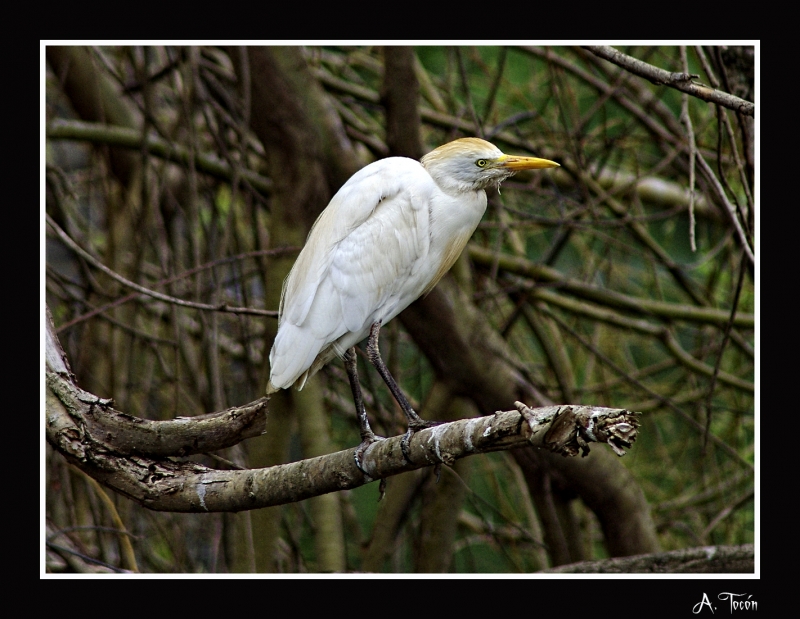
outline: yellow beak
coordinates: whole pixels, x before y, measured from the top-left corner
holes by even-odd
[[[498,166],[514,171],[532,169],[539,169],[556,167],[560,167],[560,164],[549,160],[533,157],[526,157],[518,156],[504,155],[497,160]]]

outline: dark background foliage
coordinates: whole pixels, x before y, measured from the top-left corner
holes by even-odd
[[[294,504],[243,513],[198,515],[151,512],[97,485],[48,446],[45,459],[48,571],[133,569],[149,572],[530,572],[580,561],[710,545],[735,546],[754,543],[754,369],[756,193],[753,117],[638,76],[582,47],[54,47],[46,48],[47,215],[78,244],[124,278],[171,296],[208,305],[277,310],[281,284],[315,218],[350,173],[388,154],[415,157],[459,136],[481,135],[508,153],[542,156],[562,163],[560,170],[515,176],[490,196],[487,214],[457,265],[431,295],[413,305],[383,330],[383,356],[424,418],[446,420],[513,408],[513,402],[595,404],[643,412],[640,439],[623,460],[598,445],[586,459],[552,458],[527,448],[471,458],[444,470],[438,485],[428,469],[392,478],[380,504],[375,484]],[[187,308],[134,293],[78,257],[47,229],[46,301],[80,387],[113,399],[118,410],[149,419],[189,417],[251,402],[264,394],[275,318]],[[262,467],[353,447],[359,438],[343,365],[336,360],[299,392],[282,392],[271,399],[267,434],[221,452],[196,458],[209,466]],[[753,102],[754,47],[620,47],[636,59]],[[367,407],[376,432],[388,437],[404,430],[402,415],[378,377],[360,360]]]

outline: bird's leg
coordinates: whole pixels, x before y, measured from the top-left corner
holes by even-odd
[[[380,355],[378,340],[382,321],[376,321],[371,327],[367,347],[367,357],[379,373],[387,385],[406,416],[408,421],[408,429],[401,443],[401,449],[406,460],[410,463],[409,450],[410,440],[414,433],[420,430],[434,426],[441,422],[428,422],[418,416],[388,370]]]
[[[357,416],[359,423],[361,437],[362,441],[357,448],[354,457],[356,466],[366,475],[369,475],[361,466],[364,453],[369,446],[373,443],[383,439],[375,435],[371,429],[364,405],[363,398],[357,373],[357,360],[355,346],[346,351],[343,357],[346,371],[348,376],[355,403]]]

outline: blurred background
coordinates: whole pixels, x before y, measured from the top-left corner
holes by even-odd
[[[122,277],[171,296],[208,305],[278,310],[282,283],[317,215],[351,174],[371,161],[394,154],[416,158],[456,137],[482,136],[509,154],[533,155],[558,161],[561,169],[519,174],[489,193],[488,213],[449,276],[382,330],[382,353],[392,372],[425,420],[448,420],[512,409],[515,399],[529,404],[592,404],[643,412],[639,440],[622,460],[598,444],[587,458],[567,458],[521,449],[469,458],[443,470],[438,484],[430,468],[390,478],[382,502],[376,484],[288,505],[236,514],[154,513],[96,484],[46,446],[46,569],[52,572],[134,570],[153,573],[312,572],[526,573],[570,563],[710,545],[741,545],[754,543],[755,139],[753,117],[651,82],[581,47],[71,47],[47,46],[46,53],[46,214],[76,243]],[[269,316],[181,307],[132,292],[89,264],[60,240],[46,224],[46,302],[79,385],[131,415],[152,419],[189,417],[247,403],[264,395],[277,319]],[[284,391],[271,398],[267,434],[224,451],[194,458],[210,467],[265,467],[356,446],[360,436],[342,362],[334,360],[300,392]],[[691,73],[696,81],[753,102],[755,51],[752,46],[622,47],[618,50],[666,71]],[[377,433],[390,437],[405,431],[404,416],[363,356],[359,363],[368,414]]]

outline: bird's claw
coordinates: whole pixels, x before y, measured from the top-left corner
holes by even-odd
[[[413,464],[409,454],[410,440],[411,436],[413,436],[413,432],[410,427],[401,440],[401,450],[405,460],[409,464]]]
[[[401,441],[401,450],[405,459],[408,464],[414,464],[410,457],[410,443],[411,439],[416,432],[432,427],[440,425],[445,422],[431,421],[426,421],[419,418],[411,422],[410,421],[407,431]]]
[[[361,442],[356,449],[354,455],[355,466],[366,476],[371,477],[368,471],[362,466],[364,454],[371,444],[384,440],[386,438],[371,433],[368,435],[363,437]]]

